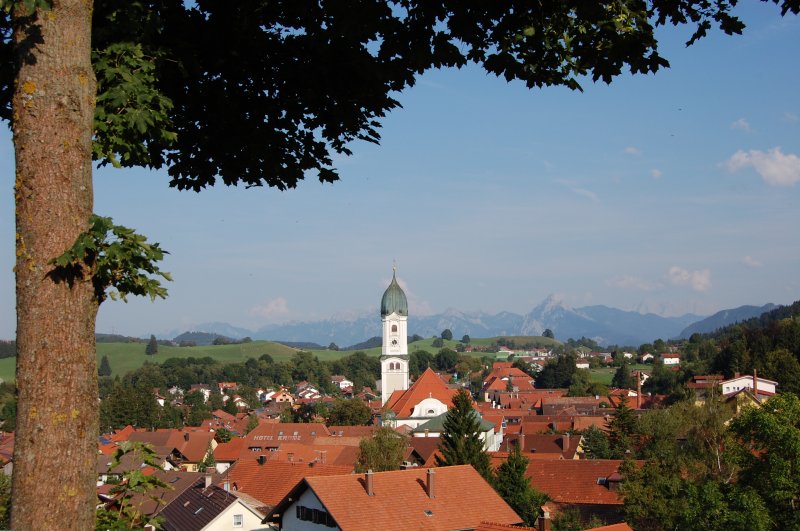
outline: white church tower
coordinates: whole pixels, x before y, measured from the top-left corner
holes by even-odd
[[[393,277],[389,286],[383,295],[381,303],[382,335],[383,340],[380,360],[381,364],[381,392],[382,404],[385,404],[393,392],[399,390],[407,390],[409,386],[409,362],[407,340],[407,329],[408,305],[406,296],[396,280],[395,272],[393,267]]]

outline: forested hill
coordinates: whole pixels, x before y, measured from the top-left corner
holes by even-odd
[[[736,308],[723,310],[715,314],[700,321],[693,323],[684,329],[678,337],[680,339],[688,339],[693,333],[712,333],[722,328],[757,317],[780,307],[774,304],[767,304],[759,307],[750,305],[743,306]]]
[[[783,306],[757,317],[724,328],[702,337],[716,345],[715,354],[710,364],[709,370],[730,376],[736,372],[749,373],[758,368],[759,376],[777,381],[780,385],[779,391],[800,393],[800,300],[788,306]]]
[[[785,319],[791,318],[800,316],[800,299],[790,305],[784,306],[779,306],[771,310],[754,317],[723,327],[711,332],[703,334],[705,337],[717,339],[721,339],[735,335],[745,329],[751,330],[768,328]]]

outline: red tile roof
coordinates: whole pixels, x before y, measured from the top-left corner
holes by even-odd
[[[584,530],[585,531],[634,531],[628,524],[624,523],[618,523],[616,524],[598,527],[593,528]]]
[[[606,485],[598,484],[598,478],[606,478],[618,472],[622,460],[563,460],[555,461],[543,460],[530,462],[526,474],[533,487],[547,494],[553,502],[564,504],[594,504],[621,505],[623,501],[617,492],[610,490]]]
[[[427,469],[413,469],[377,473],[373,474],[373,496],[368,496],[365,487],[365,474],[307,478],[289,496],[295,499],[300,492],[310,488],[342,530],[414,529],[443,530],[476,528],[481,521],[489,520],[502,524],[520,523],[521,519],[513,510],[470,465],[433,468],[434,498],[429,497],[426,489]],[[274,510],[278,512],[289,507],[291,503],[285,500]]]
[[[245,440],[242,438],[235,437],[226,443],[219,443],[214,450],[214,457],[217,462],[233,462],[239,459],[245,446]]]
[[[412,386],[408,390],[402,391],[394,391],[386,405],[388,409],[392,410],[398,418],[407,418],[411,417],[414,407],[423,400],[430,397],[437,399],[449,407],[452,406],[452,398],[457,392],[457,390],[449,388],[442,380],[432,369],[428,368]]]
[[[240,460],[226,472],[224,480],[229,481],[230,488],[247,494],[261,502],[264,506],[272,508],[282,499],[305,477],[314,476],[322,476],[346,474],[352,471],[352,467],[324,464],[294,463],[275,461],[268,461],[260,466],[255,458]]]

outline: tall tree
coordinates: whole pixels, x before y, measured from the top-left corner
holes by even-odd
[[[153,355],[157,354],[158,350],[158,344],[156,339],[154,335],[151,335],[145,350],[145,355]]]
[[[439,449],[442,456],[436,455],[436,466],[445,466],[471,464],[485,479],[490,480],[491,475],[488,455],[484,450],[484,443],[481,437],[480,417],[473,407],[471,397],[467,391],[462,388],[453,396],[453,407],[447,412],[443,426],[443,432],[440,438]]]
[[[609,443],[612,457],[616,459],[633,458],[635,455],[638,432],[638,420],[634,411],[628,406],[626,397],[623,397],[620,401],[608,422]]]
[[[652,73],[669,64],[657,51],[656,24],[695,25],[694,42],[715,24],[728,33],[740,33],[744,25],[729,13],[733,2],[697,0],[571,2],[536,5],[518,0],[475,7],[466,3],[374,0],[353,2],[243,3],[99,0],[0,0],[0,116],[12,122],[16,164],[17,264],[17,377],[20,415],[15,456],[12,527],[22,529],[64,528],[63,514],[71,515],[71,528],[91,528],[94,493],[92,473],[97,432],[97,369],[94,354],[94,323],[99,303],[97,273],[86,238],[58,273],[51,262],[92,230],[92,155],[102,162],[128,166],[168,167],[172,187],[199,190],[216,182],[291,188],[312,171],[325,183],[339,179],[331,155],[351,153],[347,143],[357,139],[378,143],[378,120],[400,104],[389,95],[413,84],[417,75],[429,68],[479,63],[490,73],[534,87],[559,84],[578,90],[580,78],[609,82],[627,68],[633,73]],[[48,457],[53,448],[69,448],[69,465]],[[772,0],[785,12],[800,12],[798,0]],[[309,83],[309,79],[336,79],[336,83]]]
[[[107,355],[103,355],[101,359],[100,364],[98,368],[98,375],[102,377],[103,376],[107,376],[105,377],[111,376],[112,372],[109,361]]]

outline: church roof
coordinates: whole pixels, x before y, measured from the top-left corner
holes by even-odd
[[[448,413],[445,412],[420,425],[412,431],[415,433],[424,433],[426,430],[435,433],[440,433],[444,431],[444,423]],[[493,430],[495,425],[491,422],[483,419],[479,412],[473,409],[469,413],[474,420],[477,420],[481,431],[486,431]]]
[[[391,283],[384,293],[381,302],[381,316],[384,317],[394,313],[403,316],[408,316],[408,306],[407,299],[405,294],[397,282],[394,272]]]
[[[410,418],[415,406],[425,399],[430,398],[435,398],[450,407],[452,406],[452,399],[458,390],[449,388],[444,382],[432,369],[428,368],[407,391],[395,391],[390,397],[386,404],[389,409],[394,412],[397,418]]]

